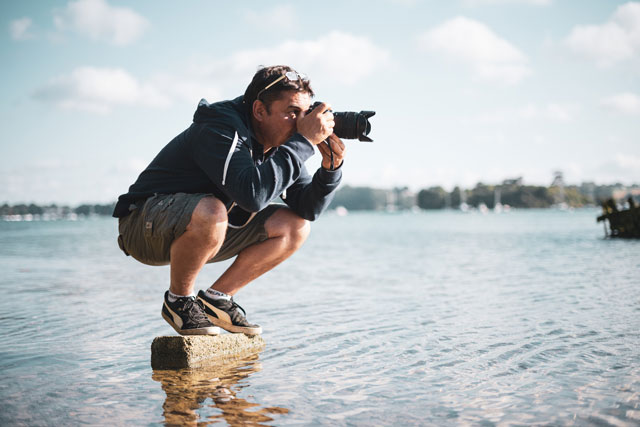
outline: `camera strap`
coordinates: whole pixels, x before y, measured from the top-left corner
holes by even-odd
[[[325,142],[328,148],[329,148],[330,154],[331,167],[330,168],[331,171],[335,170],[334,159],[334,154],[329,140],[325,140]]]

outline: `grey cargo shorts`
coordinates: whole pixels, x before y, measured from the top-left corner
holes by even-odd
[[[201,199],[213,195],[209,194],[194,194],[178,193],[166,195],[162,194],[152,196],[131,211],[126,217],[120,218],[118,242],[120,249],[126,254],[147,265],[166,265],[170,263],[170,250],[172,242],[184,233],[191,219],[192,213]],[[264,226],[267,219],[278,209],[285,206],[273,204],[269,206],[256,214],[249,223],[240,228],[228,227],[225,239],[220,250],[208,263],[221,261],[231,258],[250,245],[266,240],[268,236]]]

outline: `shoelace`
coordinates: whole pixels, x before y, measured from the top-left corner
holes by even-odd
[[[243,316],[241,317],[246,318],[247,316],[247,312],[243,310],[245,309],[241,307],[240,306],[240,305],[231,298],[231,311],[237,313],[236,309],[238,308],[243,311],[242,312]],[[232,316],[235,317],[237,316]]]
[[[238,304],[232,298],[230,299],[231,305],[228,313],[231,317],[233,324],[247,324],[246,315],[246,311]],[[243,314],[240,313],[241,310]]]
[[[246,318],[246,311],[238,304],[231,298],[231,300],[230,300],[232,304],[231,309],[233,311],[237,308],[241,310]]]
[[[202,303],[194,298],[187,298],[189,299],[185,302],[183,311],[187,313],[190,319],[196,321],[194,322],[200,323],[206,321],[208,322],[208,319],[204,311],[204,307],[203,307]],[[192,307],[195,303],[198,307]]]

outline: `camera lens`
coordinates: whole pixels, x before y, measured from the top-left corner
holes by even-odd
[[[367,136],[371,130],[371,124],[367,119],[376,113],[372,111],[361,111],[360,113],[352,112],[334,112],[334,122],[335,120],[334,132],[338,137],[346,139],[357,139],[361,141],[365,141],[372,142],[372,139]]]

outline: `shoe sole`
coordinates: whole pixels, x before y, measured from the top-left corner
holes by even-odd
[[[162,316],[167,323],[178,333],[181,335],[219,335],[221,331],[219,327],[211,327],[192,329],[181,329],[174,323],[172,318],[162,311]]]
[[[212,316],[207,313],[209,320],[215,325],[229,332],[234,333],[243,333],[250,336],[262,334],[262,327],[244,327],[238,326],[222,321],[214,316]]]
[[[250,336],[262,334],[262,329],[260,326],[256,327],[245,327],[233,325],[233,324],[222,320],[215,315],[209,312],[212,311],[208,302],[199,297],[198,298],[203,304],[205,309],[205,313],[211,323],[229,332],[234,333],[243,333]]]

